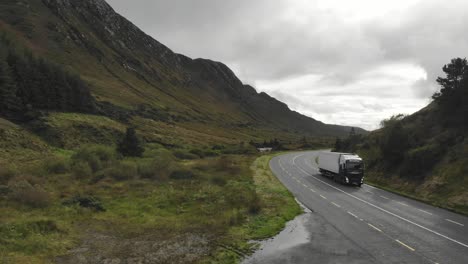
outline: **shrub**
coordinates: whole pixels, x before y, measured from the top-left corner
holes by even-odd
[[[138,174],[138,167],[136,163],[131,161],[122,161],[117,165],[113,167],[106,169],[104,173],[108,177],[112,178],[118,181],[122,181],[134,179]]]
[[[442,147],[438,147],[437,145],[428,145],[420,148],[410,150],[406,155],[401,171],[402,175],[404,176],[419,179],[426,172],[433,168],[438,161],[440,156],[443,151]]]
[[[35,221],[30,221],[23,223],[14,222],[12,223],[0,225],[0,237],[7,239],[12,239],[25,238],[31,235],[38,234],[45,235],[53,233],[57,233],[61,231],[55,221],[51,220],[39,220]]]
[[[72,156],[72,160],[74,163],[85,162],[89,165],[93,172],[96,172],[104,168],[106,168],[114,164],[118,156],[112,148],[104,146],[98,145],[89,145],[81,148],[77,151],[77,153]]]
[[[11,192],[9,195],[10,200],[35,208],[42,208],[46,207],[50,205],[51,201],[50,195],[45,191],[38,185],[33,186],[28,182],[23,180],[21,181],[12,183],[10,186]]]
[[[93,171],[89,164],[86,162],[81,161],[72,165],[71,172],[72,170],[72,175],[77,179],[81,179],[88,178],[93,175]]]
[[[93,209],[97,211],[102,212],[106,211],[100,200],[94,197],[82,196],[76,196],[72,198],[64,202],[63,201],[63,205],[68,206],[75,205],[75,204],[80,206],[81,207]]]
[[[70,168],[67,160],[63,158],[59,157],[53,157],[45,160],[44,164],[45,168],[48,173],[57,174],[62,174],[68,172]]]
[[[4,165],[5,164],[0,164],[0,184],[7,184],[11,178],[12,179],[15,176],[16,172],[12,169],[11,168]]]
[[[215,151],[211,150],[204,150],[203,154],[204,154],[205,157],[212,157],[219,156],[219,153]]]
[[[5,185],[0,185],[0,197],[8,195],[10,192],[11,191],[9,187]]]
[[[143,178],[157,180],[167,180],[173,171],[177,169],[177,165],[173,156],[169,152],[165,151],[159,151],[152,160],[141,161],[138,165],[138,171],[139,175]]]
[[[234,208],[238,208],[238,209],[246,207],[251,204],[257,199],[256,194],[254,189],[251,184],[244,182],[240,182],[230,181],[226,184],[224,193],[226,201]]]
[[[255,193],[253,200],[248,204],[248,212],[251,214],[257,214],[261,211],[262,207],[263,206],[261,201],[257,194]]]
[[[182,180],[193,179],[195,176],[193,172],[189,170],[177,170],[173,172],[172,172],[170,176],[171,179],[178,180]]]
[[[227,180],[223,177],[219,175],[216,175],[212,177],[211,180],[212,183],[219,186],[225,186],[227,184]]]
[[[232,175],[234,175],[240,173],[240,167],[235,164],[232,159],[227,156],[221,156],[217,161],[215,166],[216,170],[228,173]]]
[[[205,156],[205,152],[203,150],[199,149],[192,149],[188,152],[195,155],[201,158],[204,158]]]
[[[174,152],[174,156],[180,159],[187,160],[199,159],[200,157],[192,153],[180,150]]]
[[[233,209],[235,210],[228,211],[226,214],[228,223],[226,223],[230,226],[235,226],[239,225],[243,223],[245,218],[243,213],[237,209]]]

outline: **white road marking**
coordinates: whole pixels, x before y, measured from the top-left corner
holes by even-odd
[[[326,200],[328,199],[324,196],[322,195],[321,195],[320,196],[320,197]]]
[[[369,226],[374,229],[380,232],[382,232],[382,230],[376,227],[369,223],[368,224]]]
[[[389,211],[382,208],[378,206],[346,192],[317,178],[317,177],[310,175],[311,177],[320,182],[330,187],[351,197],[362,202],[375,208],[381,211],[391,215],[404,221],[414,225],[429,232],[453,242],[462,246],[468,248],[468,245],[462,242],[456,240],[440,233],[431,229],[416,223],[410,220]],[[300,155],[293,158],[293,164],[300,170],[307,175],[309,175],[309,173],[296,164],[295,161],[296,158],[303,155]]]
[[[309,187],[305,184],[301,184],[306,188],[307,188]]]
[[[446,221],[462,226],[464,226],[464,224],[459,223],[455,221],[449,219],[445,219]]]
[[[358,218],[358,216],[348,211],[347,213],[351,215],[356,218]]]
[[[373,192],[367,191],[365,192],[368,193],[373,194]]]
[[[417,209],[420,211],[429,215],[433,215],[433,214],[427,211],[421,209]]]
[[[333,205],[339,208],[341,208],[341,206],[333,202],[332,203]]]
[[[311,191],[315,193],[317,191],[313,190],[315,189],[309,188],[310,190]]]
[[[397,202],[397,203],[402,205],[405,206],[410,206],[406,204],[401,202]]]
[[[415,251],[415,249],[407,245],[399,240],[396,240],[397,243],[398,241],[398,243],[412,251]]]
[[[382,198],[387,200],[391,200],[390,199],[384,196],[379,196]]]

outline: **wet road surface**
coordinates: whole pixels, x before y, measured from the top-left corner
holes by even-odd
[[[271,169],[278,178],[309,211],[290,222],[283,232],[273,239],[262,242],[261,250],[245,260],[244,263],[468,263],[468,217],[457,214],[416,201],[364,184],[361,188],[342,185],[320,175],[315,160],[319,152],[302,152],[289,154],[273,158],[270,163]]]

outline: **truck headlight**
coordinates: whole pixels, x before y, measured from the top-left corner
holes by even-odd
[[[346,183],[349,183],[349,181],[348,177],[345,177]]]

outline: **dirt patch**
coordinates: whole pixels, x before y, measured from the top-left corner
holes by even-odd
[[[206,236],[194,234],[187,234],[178,236],[168,239],[158,239],[151,236],[132,238],[122,238],[100,234],[89,234],[80,247],[69,251],[68,255],[56,257],[56,263],[61,264],[89,264],[93,263],[106,264],[132,264],[167,263],[193,263],[208,255],[212,250],[212,244]]]

